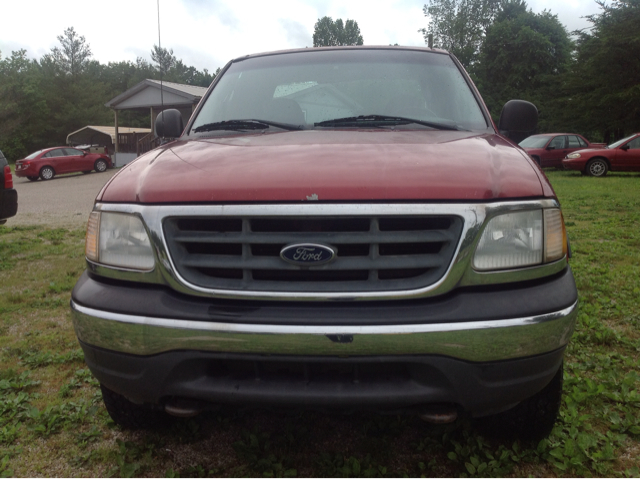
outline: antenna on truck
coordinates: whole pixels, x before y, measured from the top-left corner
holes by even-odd
[[[160,64],[160,82],[161,104],[161,120],[164,126],[164,112],[163,89],[163,66],[164,65]],[[158,25],[158,50],[160,54],[162,52],[161,45],[160,17],[160,0],[157,0]],[[163,138],[164,141],[164,127],[162,130]]]

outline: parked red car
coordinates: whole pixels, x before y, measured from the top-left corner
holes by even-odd
[[[606,146],[605,144],[591,143],[582,136],[577,134],[569,133],[549,133],[529,136],[518,144],[542,167],[561,167],[563,159],[570,153],[580,149],[602,147]]]
[[[609,170],[614,171],[640,171],[640,133],[636,133],[603,148],[587,150],[580,150],[570,154],[562,161],[562,165],[566,169],[578,170],[587,175],[599,177],[606,175]]]
[[[58,174],[62,174],[78,172],[88,173],[93,170],[97,172],[103,172],[112,167],[112,162],[109,156],[104,154],[88,153],[79,149],[67,147],[54,147],[36,151],[23,159],[16,161],[15,174],[18,177],[25,177],[32,181],[36,181],[39,177],[43,180],[49,180]]]

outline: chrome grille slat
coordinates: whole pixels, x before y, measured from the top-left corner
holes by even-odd
[[[308,239],[308,233],[237,233],[221,233],[217,234],[204,232],[193,232],[188,235],[184,234],[176,234],[172,239],[177,242],[188,243],[206,242],[211,243],[252,243],[275,244],[303,242]],[[353,233],[317,233],[313,236],[315,241],[348,244],[359,244],[365,242],[390,243],[398,241],[398,234],[386,232],[369,232],[363,233],[355,232]],[[414,241],[451,241],[456,239],[453,233],[446,231],[436,231],[416,232],[408,231],[403,233],[403,240],[407,242]]]
[[[377,258],[342,258],[338,264],[328,264],[307,268],[312,271],[333,270],[374,269],[421,268],[431,268],[443,266],[442,258],[437,255],[413,255],[408,257],[398,256],[384,256]],[[185,267],[198,268],[231,268],[235,267],[253,269],[292,270],[300,270],[300,268],[290,264],[284,263],[278,258],[255,257],[238,259],[232,256],[210,255],[190,255],[187,259],[182,261],[181,265]]]
[[[181,277],[199,287],[217,289],[234,289],[248,291],[317,292],[357,292],[390,291],[428,287],[442,277],[450,265],[462,231],[463,221],[461,217],[452,215],[386,217],[366,216],[310,217],[277,217],[271,216],[249,217],[166,217],[163,222],[164,235],[172,261]],[[280,259],[281,248],[295,243],[311,243],[331,246],[337,253],[336,259],[330,263],[317,266],[296,266]]]

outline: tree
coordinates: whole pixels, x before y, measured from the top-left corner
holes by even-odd
[[[152,60],[157,66],[158,71],[164,75],[172,68],[176,65],[177,61],[172,49],[168,50],[165,48],[160,47],[154,44],[151,52],[151,56]]]
[[[574,116],[573,120],[581,130],[607,142],[611,142],[640,130],[640,0],[613,0],[610,4],[597,0],[602,12],[587,18],[594,27],[581,32],[573,32],[578,35],[576,60],[574,68],[568,78],[567,97],[564,108],[583,113]]]
[[[433,46],[447,50],[454,54],[463,65],[468,69],[474,65],[486,30],[493,21],[500,7],[501,0],[429,0],[429,3],[424,5],[423,10],[424,15],[429,19],[428,27],[418,31],[424,34],[425,43],[429,43],[429,36],[433,37]]]
[[[505,101],[516,98],[534,102],[541,113],[539,126],[542,131],[553,129],[555,124],[562,129],[556,106],[562,95],[564,81],[570,66],[573,45],[565,28],[554,15],[547,11],[537,14],[527,9],[527,4],[521,0],[513,0],[504,4],[498,13],[493,24],[488,27],[482,43],[475,72],[478,86],[491,112],[498,116]]]
[[[109,99],[107,86],[102,80],[102,68],[99,62],[91,60],[91,50],[84,37],[78,35],[72,27],[66,29],[63,35],[57,37],[62,46],[52,48],[50,54],[44,55],[39,64],[42,74],[38,87],[45,99],[49,114],[40,131],[43,146],[50,146],[65,143],[67,134],[89,124],[107,124],[112,121],[112,116],[104,104]]]
[[[51,50],[50,56],[52,61],[63,73],[76,77],[82,72],[92,55],[90,47],[86,42],[84,36],[79,36],[75,31],[73,27],[70,27],[65,30],[63,35],[56,37],[61,44],[61,48],[55,47]]]
[[[363,45],[363,38],[360,32],[357,22],[349,19],[343,24],[342,19],[338,19],[334,22],[331,17],[325,16],[317,21],[314,27],[313,42],[313,47],[334,46]]]
[[[103,65],[91,58],[91,49],[83,37],[78,35],[73,28],[68,28],[58,38],[60,45],[52,49],[38,61],[28,59],[25,49],[13,53],[10,57],[4,58],[0,55],[0,149],[12,161],[41,148],[64,144],[68,133],[87,125],[108,125],[113,123],[113,113],[104,106],[106,102],[147,78],[158,79],[162,76],[169,81],[208,87],[219,72],[200,71],[176,58],[172,50],[162,49],[154,45],[151,55],[156,66],[141,57],[134,62],[124,61]],[[145,127],[149,125],[148,112],[129,110],[119,115],[123,125]]]
[[[42,79],[42,73],[37,62],[29,60],[26,56],[26,50],[13,51],[11,56],[5,59],[0,59],[0,149],[11,162],[25,156],[42,142],[42,129],[47,120],[49,112],[44,96],[39,87]]]

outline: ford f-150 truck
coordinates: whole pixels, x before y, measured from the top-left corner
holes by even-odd
[[[431,422],[454,421],[458,416],[489,417],[525,436],[542,436],[551,432],[561,401],[563,353],[573,331],[577,310],[577,292],[568,262],[569,250],[559,202],[546,177],[532,159],[509,139],[536,129],[537,109],[520,99],[506,103],[496,127],[473,83],[454,56],[435,48],[361,47],[303,49],[251,55],[231,60],[217,77],[185,126],[178,110],[163,111],[155,122],[158,136],[175,139],[142,156],[119,171],[99,193],[88,223],[86,243],[87,268],[72,292],[73,323],[89,367],[100,383],[110,417],[125,427],[148,427],[168,415],[189,416],[220,405],[293,407],[414,413]]]

